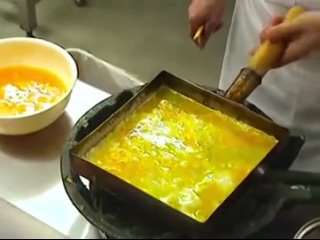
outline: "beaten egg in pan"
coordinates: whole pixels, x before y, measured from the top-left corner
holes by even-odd
[[[199,222],[204,223],[259,163],[278,142],[276,138],[236,120],[220,112],[206,107],[168,88],[162,88],[143,104],[130,116],[123,121],[101,141],[87,152],[83,157],[98,167],[114,175],[177,210]]]

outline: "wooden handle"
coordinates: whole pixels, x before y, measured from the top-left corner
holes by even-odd
[[[261,83],[261,76],[260,76],[254,71],[249,68],[246,68],[242,69],[237,77],[233,82],[229,88],[225,93],[225,97],[232,101],[240,103],[243,103],[247,98]]]
[[[270,43],[270,41],[266,40],[259,48],[255,54],[251,59],[249,64],[249,68],[253,70],[262,77],[263,76],[276,65],[280,62],[284,49],[285,45],[280,43],[274,44]],[[289,10],[285,18],[284,22],[292,22],[298,17],[305,12],[305,9],[299,6],[295,6]]]

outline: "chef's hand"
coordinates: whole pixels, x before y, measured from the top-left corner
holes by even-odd
[[[269,39],[273,43],[282,42],[286,43],[286,48],[281,61],[278,67],[294,62],[306,56],[314,51],[320,50],[320,12],[306,12],[299,17],[292,23],[283,23],[277,24],[281,18],[274,19],[274,24],[266,29],[262,34],[262,39]]]
[[[211,35],[217,31],[221,28],[225,9],[225,0],[191,0],[189,8],[189,15],[190,33],[192,39],[199,28],[204,24],[204,31],[201,37],[201,41],[196,43],[200,48],[204,48]]]

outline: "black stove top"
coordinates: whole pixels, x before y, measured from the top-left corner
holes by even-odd
[[[257,232],[245,238],[252,239],[293,239],[300,229],[307,223],[311,221],[320,217],[320,205],[310,205],[299,204],[291,206],[286,206],[281,210],[279,212],[271,222]],[[114,235],[114,232],[105,232],[101,235],[105,238],[133,238],[134,236],[121,235],[121,229],[118,235]],[[171,238],[177,239],[182,237],[176,234],[172,233],[164,233],[154,237],[155,238]],[[310,239],[320,239],[320,232],[316,232]],[[142,234],[141,236],[135,236],[136,238],[144,238]],[[124,226],[123,233],[127,231],[127,230]]]
[[[276,216],[272,222],[266,226],[262,228],[259,232],[251,236],[250,238],[267,239],[265,238],[272,239],[292,239],[302,226],[308,222],[312,220],[320,217],[320,203],[318,204],[297,204],[289,206],[284,206]],[[320,235],[318,235],[316,239],[320,239]]]

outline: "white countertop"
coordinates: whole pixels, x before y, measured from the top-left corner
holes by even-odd
[[[61,180],[60,171],[60,157],[63,144],[70,130],[76,121],[89,109],[97,103],[109,96],[110,94],[97,89],[80,81],[78,81],[74,89],[71,99],[63,116],[48,128],[32,135],[19,137],[0,137],[0,211],[7,213],[8,221],[0,218],[0,238],[6,237],[13,238],[17,238],[30,235],[19,235],[19,231],[22,231],[23,223],[21,219],[31,216],[53,228],[44,233],[46,226],[39,227],[39,237],[55,238],[61,234],[71,238],[97,238],[99,233],[83,218],[72,204],[66,194]],[[30,228],[31,221],[26,221],[25,229]],[[36,230],[33,229],[32,236],[37,235]],[[53,230],[58,231],[55,236]],[[12,208],[12,205],[18,208],[16,209]],[[18,209],[24,211],[19,213]],[[2,214],[5,218],[6,214]]]
[[[3,239],[7,238],[12,239],[30,239],[34,238],[39,239],[64,239],[67,237],[40,221],[36,219],[30,215],[24,212],[0,198],[0,207],[1,211],[0,218],[0,238]]]

